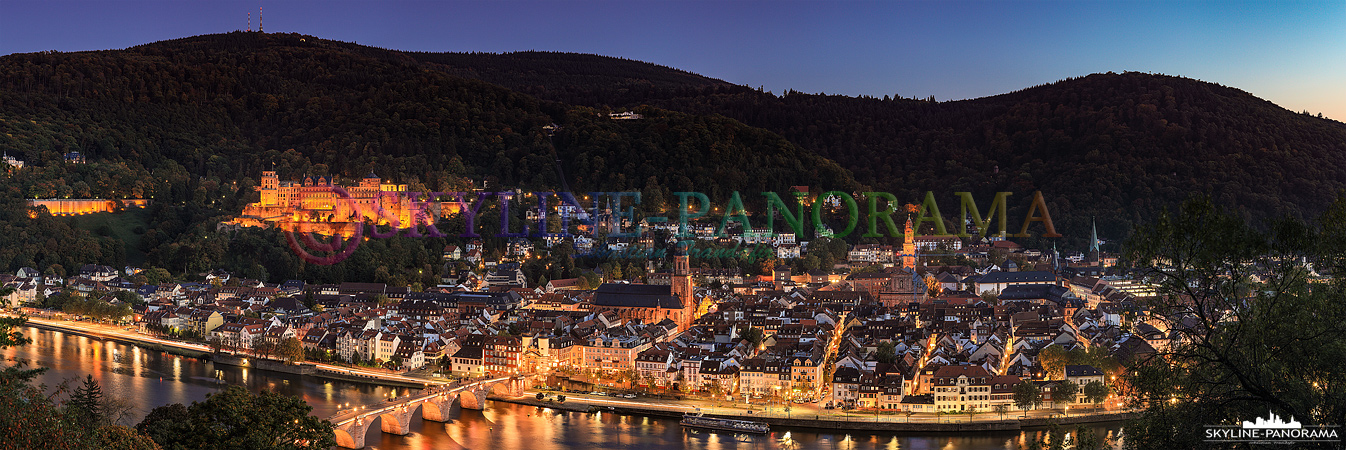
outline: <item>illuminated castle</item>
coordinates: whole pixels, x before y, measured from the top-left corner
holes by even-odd
[[[415,201],[407,195],[407,185],[382,183],[380,178],[372,173],[361,179],[357,186],[343,186],[349,197],[340,195],[332,178],[320,176],[306,176],[302,182],[280,181],[274,171],[264,171],[257,189],[260,193],[260,201],[245,206],[242,215],[233,222],[243,226],[264,226],[274,225],[286,230],[348,235],[354,231],[353,224],[367,222],[384,225],[395,222],[402,228],[415,224],[432,224],[439,213],[440,202]]]

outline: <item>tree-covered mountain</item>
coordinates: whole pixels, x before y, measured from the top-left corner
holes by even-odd
[[[282,178],[308,174],[359,177],[373,170],[390,179],[442,190],[458,185],[455,176],[512,188],[555,188],[559,184],[545,125],[559,124],[555,146],[576,190],[607,190],[643,187],[650,176],[672,189],[750,189],[765,184],[780,188],[793,184],[824,184],[846,188],[856,187],[844,170],[773,135],[720,117],[706,117],[646,109],[642,121],[612,122],[603,111],[542,101],[500,87],[429,70],[405,54],[296,35],[237,32],[167,41],[114,51],[20,54],[0,58],[0,109],[6,134],[0,137],[0,145],[39,166],[52,166],[65,151],[82,151],[91,161],[136,163],[152,171],[171,160],[193,175],[240,181],[276,164]],[[169,192],[173,186],[143,186],[137,192]],[[54,197],[61,192],[36,188],[29,194]],[[111,195],[94,182],[91,194]],[[65,173],[44,173],[44,178],[60,178]]]
[[[1184,78],[1135,73],[1089,75],[988,98],[947,102],[896,97],[871,98],[789,92],[781,96],[653,64],[602,56],[555,53],[466,54],[402,52],[296,35],[238,32],[165,41],[120,50],[0,56],[0,149],[29,163],[23,170],[8,170],[2,193],[9,199],[44,197],[150,197],[156,201],[129,252],[114,242],[131,230],[104,230],[93,235],[74,227],[41,227],[20,213],[8,214],[11,232],[0,236],[0,248],[44,248],[40,251],[0,251],[0,266],[140,262],[189,273],[225,261],[227,266],[251,266],[239,241],[211,241],[215,223],[234,215],[253,198],[257,175],[272,166],[286,179],[312,174],[354,179],[371,171],[419,191],[479,187],[533,190],[640,190],[667,206],[670,192],[693,189],[723,203],[731,189],[743,191],[748,202],[761,202],[754,192],[803,185],[846,191],[874,188],[913,202],[934,190],[947,219],[958,213],[955,191],[972,191],[985,209],[993,192],[1011,190],[1010,232],[1016,231],[1032,192],[1042,190],[1067,247],[1082,248],[1093,217],[1103,237],[1116,240],[1160,210],[1199,192],[1234,207],[1248,219],[1317,216],[1346,184],[1346,125],[1285,110],[1236,89]],[[389,243],[386,258],[356,256],[361,268],[331,269],[322,279],[367,278],[378,265],[425,267],[435,255]],[[264,268],[271,276],[311,276],[298,261],[283,261]],[[62,155],[72,150],[86,154],[89,164],[63,164]],[[610,120],[608,112],[636,110],[643,120]],[[79,252],[63,250],[62,242],[87,242]],[[275,242],[277,236],[250,236],[258,242]],[[560,126],[550,138],[545,126]]]
[[[1222,204],[1235,207],[1245,219],[1262,220],[1290,215],[1304,220],[1319,215],[1346,185],[1346,124],[1287,110],[1238,89],[1180,77],[1140,73],[1096,74],[985,98],[944,102],[888,96],[878,98],[787,92],[781,95],[701,78],[653,65],[637,66],[626,60],[587,55],[526,52],[503,54],[413,54],[417,59],[543,98],[593,106],[623,109],[642,104],[697,114],[719,114],[772,131],[853,171],[858,181],[914,201],[930,189],[954,206],[952,192],[968,190],[984,198],[994,191],[1015,191],[1019,209],[1033,190],[1044,192],[1059,227],[1076,247],[1082,246],[1092,217],[1097,218],[1100,234],[1116,239],[1128,234],[1132,226],[1196,193],[1210,195]],[[644,83],[632,73],[657,81]]]
[[[148,263],[182,273],[198,271],[248,253],[211,239],[215,223],[238,214],[244,204],[257,198],[253,188],[261,171],[274,168],[283,179],[299,179],[306,175],[332,175],[348,183],[372,171],[390,181],[409,184],[411,191],[452,191],[472,188],[542,190],[560,190],[562,170],[568,187],[576,192],[634,190],[657,194],[651,202],[668,204],[670,191],[701,191],[722,202],[731,190],[781,192],[800,184],[848,190],[860,189],[847,170],[772,133],[717,115],[696,115],[648,107],[639,109],[644,120],[611,121],[606,111],[543,100],[495,85],[435,70],[403,53],[297,35],[236,32],[159,42],[121,50],[17,54],[0,57],[0,149],[27,162],[25,169],[7,171],[3,193],[11,199],[55,197],[153,198],[154,206],[139,243]],[[121,264],[121,253],[61,252],[58,244],[53,252],[0,252],[0,267],[70,265],[91,262]],[[74,236],[35,230],[0,236],[0,249],[76,241]],[[88,164],[65,164],[62,155],[75,150],[86,156]],[[362,269],[347,274],[353,280],[370,271]],[[296,276],[292,266],[282,264],[285,275]],[[551,138],[544,126],[559,125]],[[39,222],[13,224],[27,230]],[[421,268],[424,258],[405,263]]]

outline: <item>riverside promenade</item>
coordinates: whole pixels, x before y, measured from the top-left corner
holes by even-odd
[[[1088,413],[1063,417],[1046,410],[1032,411],[1029,418],[1016,418],[1019,412],[1005,416],[1005,421],[993,412],[982,412],[970,419],[965,415],[939,416],[927,413],[919,413],[908,416],[901,414],[844,413],[798,408],[791,412],[755,410],[751,413],[740,407],[718,407],[702,401],[676,401],[645,399],[622,399],[566,393],[567,401],[562,403],[535,400],[536,390],[516,395],[488,395],[490,400],[579,412],[602,411],[626,415],[679,418],[684,414],[701,412],[708,416],[760,421],[777,427],[834,430],[906,432],[977,432],[1010,431],[1047,426],[1051,422],[1063,425],[1118,422],[1131,418],[1135,413],[1126,411],[1113,411],[1105,413]],[[112,326],[29,317],[27,325],[42,329],[64,332],[97,339],[106,339],[192,357],[210,356],[211,350],[204,345],[154,337]],[[326,364],[316,364],[319,370],[313,376],[389,386],[439,390],[459,385],[377,371]]]
[[[58,331],[91,338],[108,340],[196,358],[208,357],[212,355],[212,349],[205,345],[155,337],[113,326],[107,325],[57,320],[28,316],[26,326],[52,331]],[[311,363],[318,369],[310,376],[386,386],[423,389],[445,384],[437,381],[374,370],[321,363]],[[15,317],[16,315],[8,313],[0,313],[6,316]]]
[[[915,413],[911,415],[862,413],[844,414],[816,414],[812,411],[791,412],[775,411],[771,412],[755,411],[749,413],[742,408],[708,407],[698,406],[696,401],[635,400],[598,397],[581,394],[565,394],[567,399],[564,403],[540,401],[535,398],[537,391],[529,391],[520,397],[490,396],[493,400],[540,407],[570,410],[609,412],[617,414],[672,418],[679,418],[684,414],[702,413],[706,416],[763,422],[778,427],[841,431],[930,432],[1000,432],[1045,427],[1052,423],[1067,425],[1120,422],[1132,418],[1135,413],[1130,411],[1093,412],[1065,417],[1048,410],[1032,411],[1027,419],[1018,416],[1023,413],[1006,414],[1003,419],[997,414],[986,412],[975,415],[971,420],[965,415],[958,416]]]

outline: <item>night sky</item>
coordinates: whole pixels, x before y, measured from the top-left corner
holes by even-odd
[[[1294,111],[1307,111],[1346,121],[1346,1],[1191,2],[1149,1],[798,1],[480,1],[145,1],[139,0],[55,1],[0,0],[0,54],[49,50],[71,51],[120,48],[161,40],[244,29],[249,11],[256,28],[258,6],[264,7],[266,32],[296,32],[325,38],[402,50],[498,52],[540,50],[592,53],[648,61],[779,93],[787,89],[811,93],[956,99],[993,95],[1089,73],[1126,70],[1178,75],[1240,88]]]

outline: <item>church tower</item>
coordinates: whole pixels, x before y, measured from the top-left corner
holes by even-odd
[[[1096,230],[1096,225],[1091,219],[1091,230],[1089,246],[1088,261],[1090,264],[1095,266],[1099,264],[1101,255],[1100,254],[1099,241]]]
[[[681,302],[682,310],[678,322],[679,331],[684,331],[690,327],[699,306],[693,295],[693,286],[690,273],[689,257],[684,249],[675,253],[673,272],[671,279],[671,293]]]
[[[919,210],[919,206],[909,204],[907,207],[909,212],[904,231],[904,241],[902,251],[902,255],[903,267],[914,269],[916,264],[916,246],[914,242],[915,232],[911,215],[915,213]]]

